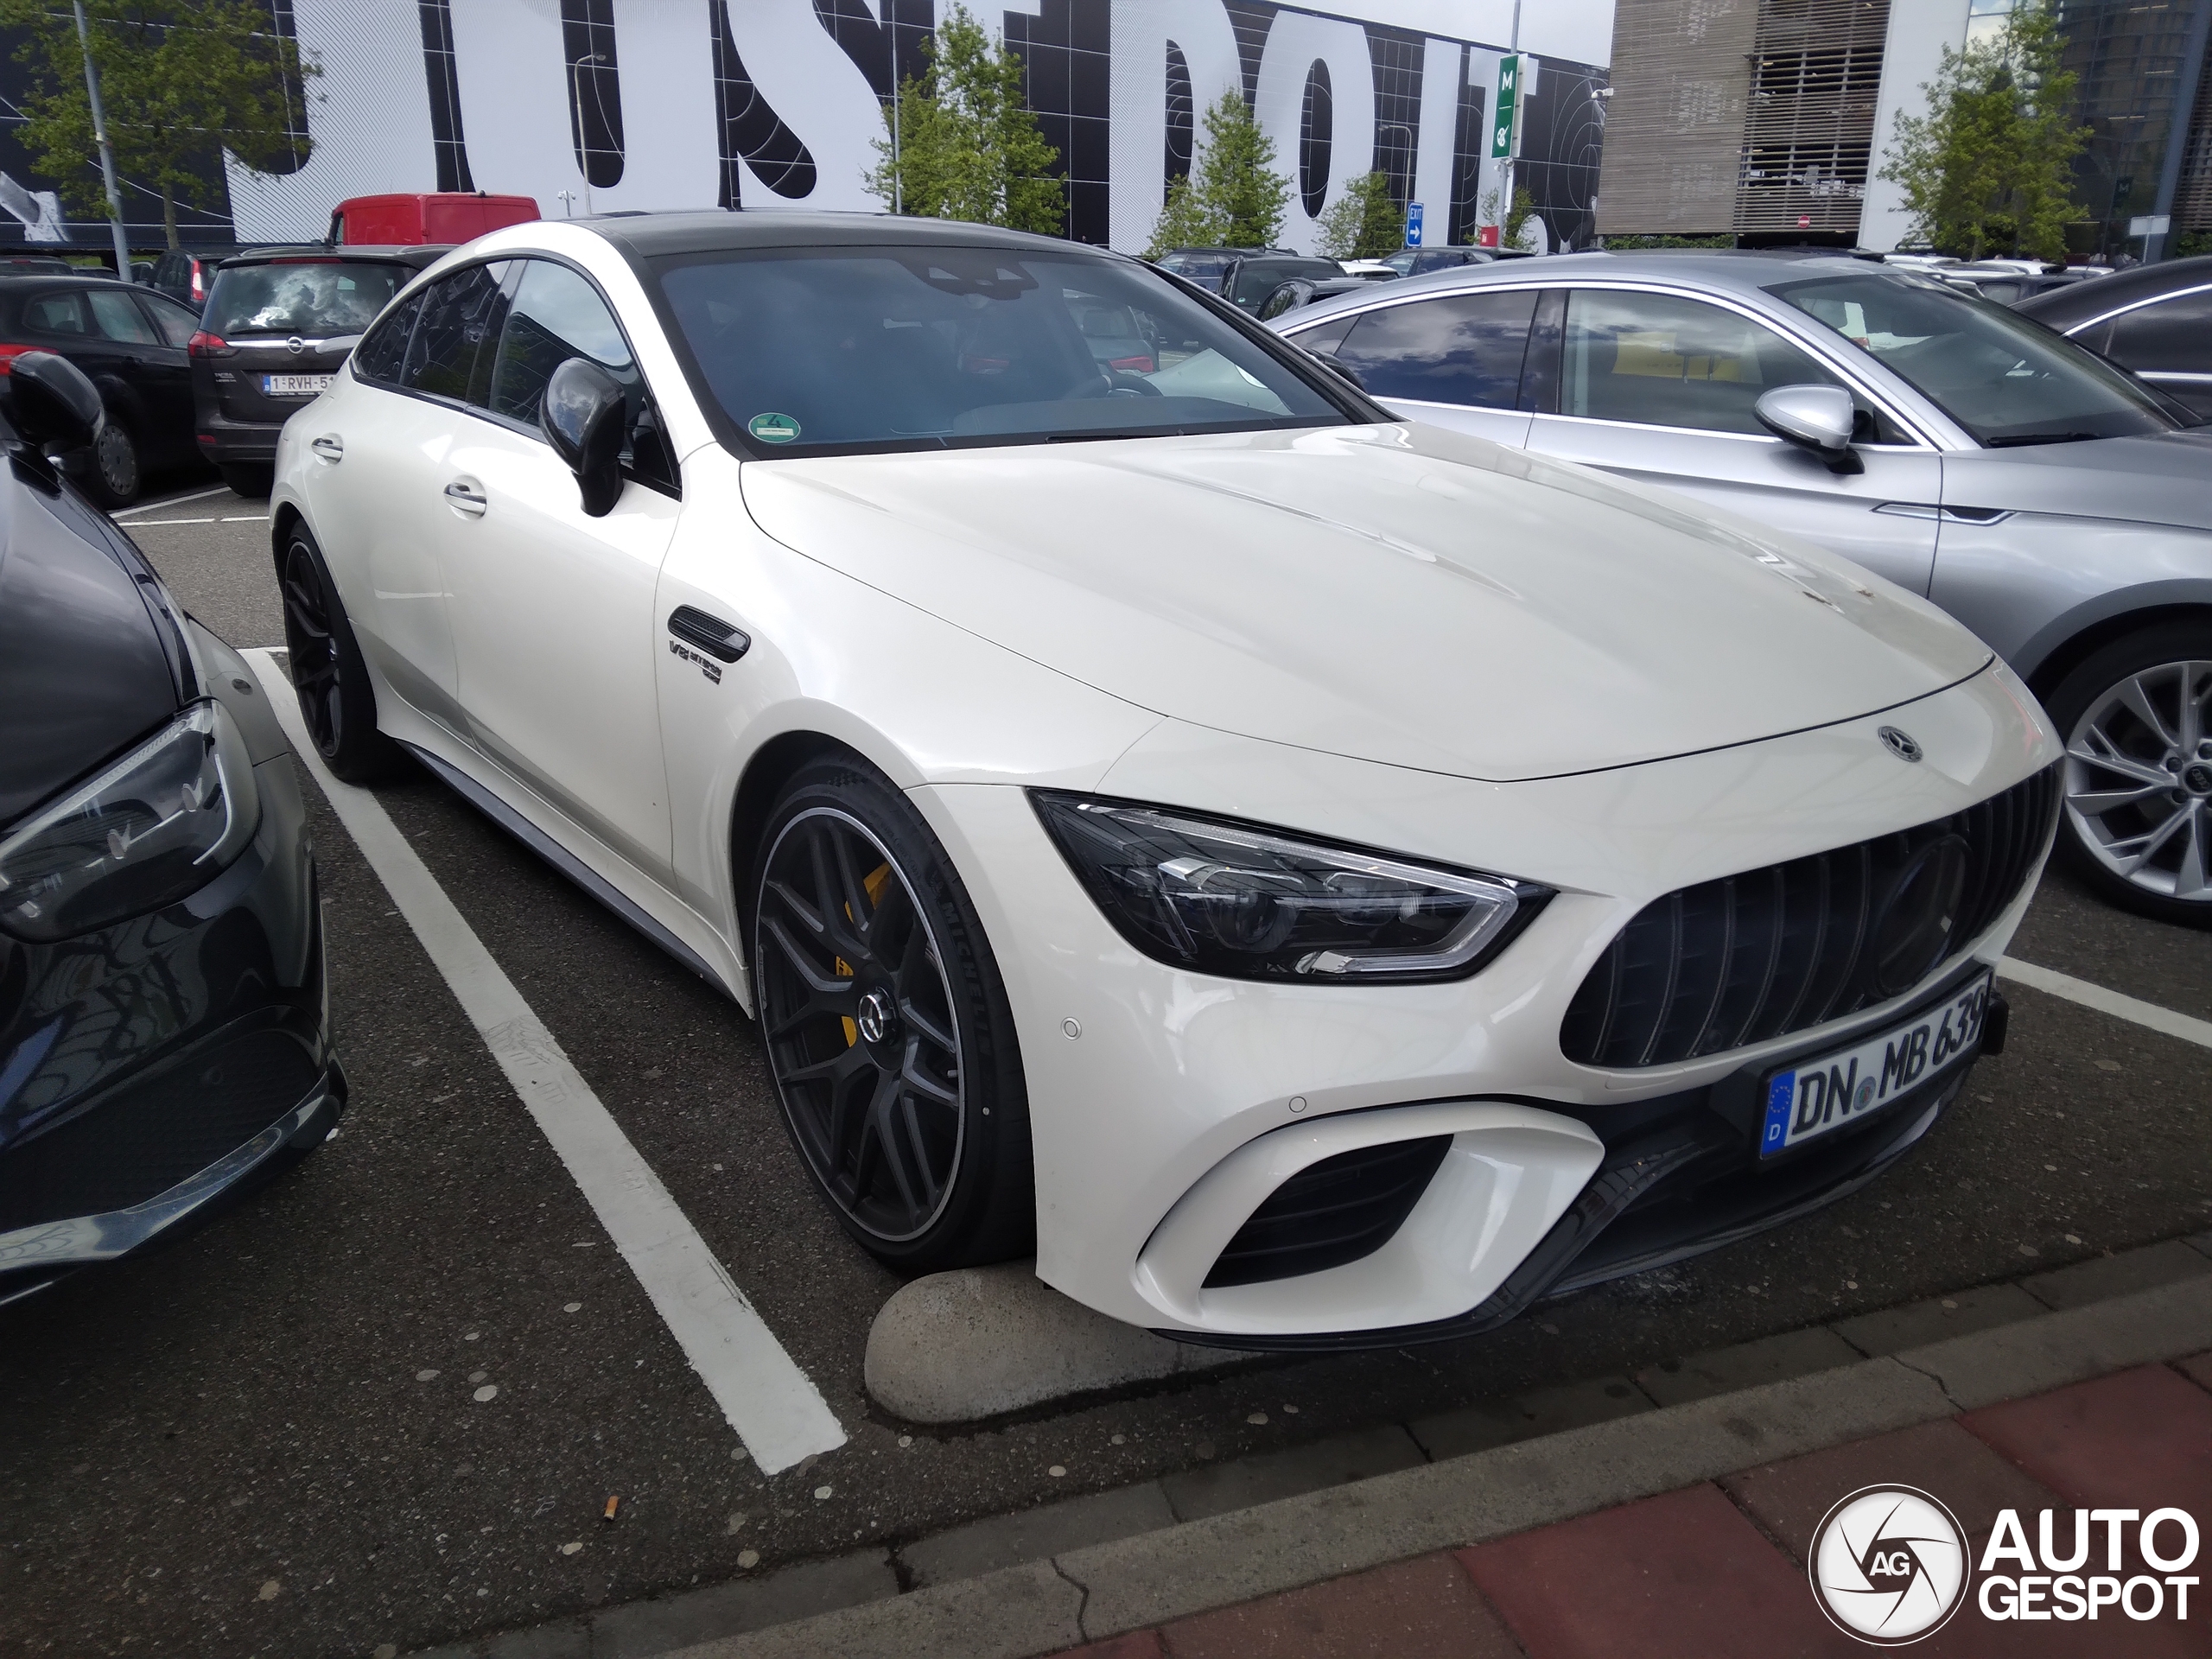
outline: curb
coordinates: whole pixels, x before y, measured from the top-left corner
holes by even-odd
[[[2006,1322],[1929,1342],[1929,1303],[1815,1327],[1681,1362],[1680,1374],[1742,1380],[1779,1344],[1802,1348],[1802,1375],[1705,1392],[1698,1397],[1099,1542],[1061,1548],[1021,1564],[897,1593],[881,1548],[713,1587],[718,1607],[666,1619],[663,1641],[615,1640],[624,1659],[1026,1659],[1446,1548],[1482,1542],[1781,1460],[2212,1347],[2212,1236],[2160,1244],[1945,1300],[1953,1317],[1981,1318],[1978,1300]],[[553,1659],[607,1651],[578,1620],[442,1647],[424,1659]],[[672,1614],[706,1589],[626,1610]],[[728,1633],[684,1643],[702,1628]],[[1099,1498],[1141,1497],[1143,1486]]]

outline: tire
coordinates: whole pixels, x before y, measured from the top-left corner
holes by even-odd
[[[111,411],[107,413],[93,447],[95,462],[88,481],[102,506],[111,512],[135,502],[143,489],[143,470],[138,448],[128,428]]]
[[[374,690],[342,603],[312,534],[302,525],[293,526],[277,561],[289,670],[306,727],[318,753],[334,775],[350,784],[372,784],[389,777],[402,767],[404,751],[377,728]]]
[[[273,467],[264,464],[226,464],[219,468],[222,480],[233,493],[248,499],[264,499],[270,495],[273,486]]]
[[[2212,928],[2212,622],[2190,620],[2156,625],[2101,648],[2066,676],[2049,698],[2048,709],[2066,746],[2061,855],[2087,884],[2114,904],[2164,921]]]
[[[1034,1200],[1029,1124],[1019,1048],[1004,986],[976,911],[944,853],[918,814],[886,779],[853,761],[825,761],[802,769],[772,808],[747,887],[756,1011],[785,1128],[810,1177],[851,1236],[894,1271],[918,1274],[1007,1260],[1034,1249]]]

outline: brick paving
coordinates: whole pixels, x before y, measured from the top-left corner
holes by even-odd
[[[2185,1624],[2176,1617],[2171,1592],[2158,1619],[2138,1622],[2106,1605],[2094,1621],[1996,1622],[1979,1611],[1980,1560],[2004,1509],[2018,1511],[2031,1548],[2037,1545],[2040,1511],[2057,1510],[2056,1550],[2070,1554],[2075,1508],[2183,1509],[2212,1544],[2212,1354],[2126,1371],[1949,1420],[1829,1449],[1467,1548],[1435,1554],[1075,1649],[1065,1659],[1824,1659],[1869,1651],[1826,1619],[1808,1583],[1806,1562],[1818,1524],[1838,1501],[1866,1484],[1910,1484],[1940,1498],[1967,1531],[1975,1573],[1967,1599],[1941,1630],[1910,1646],[1918,1659],[2205,1659],[2212,1649],[2212,1572],[2200,1548]],[[2107,1572],[2106,1526],[2095,1524],[2083,1573]],[[2119,1573],[2162,1575],[2139,1560],[2130,1528]],[[2181,1530],[2169,1522],[2155,1544],[2171,1556],[2181,1547]]]

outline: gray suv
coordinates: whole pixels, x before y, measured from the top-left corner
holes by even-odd
[[[2067,741],[2063,852],[2091,883],[2117,902],[2171,920],[2212,926],[2212,435],[2184,405],[2035,323],[1923,275],[1839,256],[1603,252],[1459,269],[1315,302],[1275,323],[1287,336],[1343,368],[1397,413],[1682,493],[1837,551],[1952,612],[2003,655],[2043,698]]]

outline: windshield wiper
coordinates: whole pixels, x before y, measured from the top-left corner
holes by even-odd
[[[1992,448],[2087,441],[2096,441],[2113,435],[2081,431],[2070,431],[2044,434],[2017,435],[1986,440],[1984,447]]]

